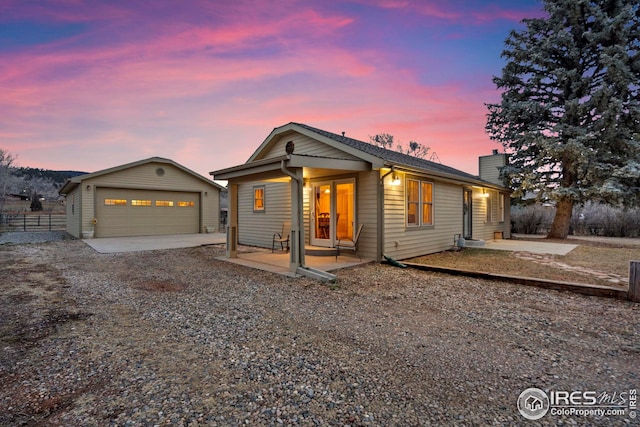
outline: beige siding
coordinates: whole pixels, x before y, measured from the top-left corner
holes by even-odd
[[[359,172],[356,182],[356,206],[357,224],[364,224],[364,228],[360,237],[359,248],[360,255],[364,258],[377,259],[377,251],[378,229],[377,224],[378,220],[377,195],[377,188],[379,180],[379,171]]]
[[[510,238],[510,195],[504,192],[504,221],[499,221],[497,209],[497,200],[494,196],[501,194],[494,190],[473,188],[473,239],[480,240],[489,240],[494,239],[494,232],[501,232],[504,238]],[[492,197],[483,197],[483,194],[490,194]]]
[[[291,212],[290,181],[285,182],[259,182],[243,183],[238,186],[238,219],[239,223],[238,234],[238,243],[245,245],[271,248],[274,233],[281,231],[283,222],[291,219]],[[265,186],[265,210],[261,212],[253,212],[253,190],[254,186]]]
[[[109,187],[148,189],[160,189],[168,191],[199,191],[204,188],[207,189],[202,191],[210,191],[216,187],[211,187],[201,180],[170,164],[153,162],[99,176],[88,180],[83,180],[84,185],[93,184],[98,186]],[[164,175],[160,176],[155,172],[159,168],[164,169]]]
[[[73,236],[77,238],[81,238],[81,203],[80,198],[81,186],[74,188],[74,190],[66,195],[65,204],[66,202],[66,231]]]
[[[295,148],[294,154],[317,156],[321,156],[334,158],[358,160],[356,157],[334,148],[328,145],[300,134],[294,134],[282,137],[274,142],[270,149],[266,152],[262,154],[261,159],[267,159],[282,156],[286,154],[285,148],[287,141],[293,141]]]
[[[463,190],[462,186],[441,182],[428,177],[412,176],[410,177],[433,183],[433,222],[433,226],[411,227],[406,226],[405,207],[405,195],[406,175],[400,175],[402,183],[398,186],[391,186],[389,177],[385,181],[385,241],[384,248],[385,254],[396,259],[404,259],[425,254],[447,250],[453,246],[454,235],[462,233],[462,208]]]
[[[95,186],[90,181],[84,182],[80,185],[81,201],[81,227],[82,233],[90,232],[94,231],[94,227],[91,222],[95,215]]]
[[[488,156],[481,156],[479,159],[479,175],[481,179],[497,185],[504,186],[504,182],[500,178],[500,168],[506,165],[507,159],[506,154],[495,154]]]

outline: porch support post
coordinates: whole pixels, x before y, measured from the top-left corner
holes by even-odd
[[[238,234],[238,185],[236,184],[229,183],[228,188],[228,220],[227,229],[226,256],[229,258],[237,258]]]
[[[293,175],[291,181],[291,221],[290,252],[290,271],[295,273],[298,268],[305,265],[305,242],[303,212],[303,168],[287,169]]]
[[[377,210],[376,214],[377,218],[377,227],[376,234],[377,232],[376,247],[376,262],[381,262],[385,251],[384,244],[385,233],[384,228],[385,215],[384,214],[384,199],[385,195],[384,186],[384,178],[391,172],[380,176],[377,188],[377,198],[376,196],[377,204]],[[381,174],[381,171],[378,173]]]

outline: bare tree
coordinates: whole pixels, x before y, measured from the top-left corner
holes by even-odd
[[[7,151],[3,149],[0,149],[0,213],[2,213],[7,196],[9,185],[9,181],[11,174],[11,170],[12,166],[16,159],[16,157],[11,154]]]
[[[419,158],[426,158],[430,148],[415,141],[410,141],[406,149],[401,143],[397,143],[394,148],[394,136],[387,133],[381,133],[370,137],[370,143],[385,149],[393,150]]]
[[[369,137],[370,139],[370,143],[379,147],[391,150],[393,149],[394,139],[393,135],[386,133],[377,134]]]

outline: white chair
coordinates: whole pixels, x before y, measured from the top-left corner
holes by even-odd
[[[287,253],[289,250],[289,238],[291,226],[291,222],[288,221],[283,222],[282,231],[277,233],[274,233],[272,243],[272,253],[274,252],[276,243],[280,243],[281,247],[281,250],[284,250],[284,245],[286,242],[286,247]]]

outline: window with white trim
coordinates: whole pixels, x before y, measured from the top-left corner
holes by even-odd
[[[431,182],[414,179],[406,179],[406,221],[407,225],[412,227],[433,225],[433,183]]]
[[[265,186],[258,186],[253,188],[253,212],[265,212]]]
[[[489,190],[488,193],[489,197],[487,199],[487,223],[497,223],[505,221],[505,195],[494,190]]]

